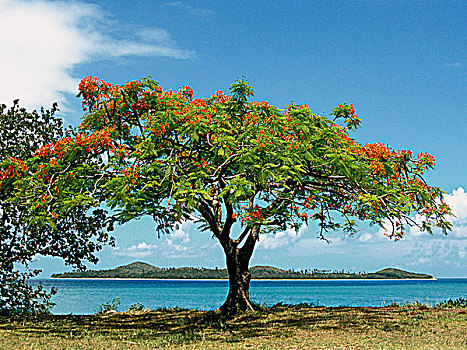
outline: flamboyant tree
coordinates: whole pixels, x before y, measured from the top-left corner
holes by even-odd
[[[394,150],[381,143],[361,145],[349,136],[349,132],[358,128],[360,121],[352,105],[345,103],[332,110],[332,119],[312,113],[308,106],[292,104],[281,110],[265,102],[248,102],[253,92],[247,82],[240,80],[232,85],[229,95],[219,91],[207,98],[194,98],[192,89],[184,86],[177,91],[164,91],[158,83],[149,79],[129,82],[122,86],[112,85],[96,78],[88,77],[81,81],[79,88],[85,112],[79,134],[42,147],[28,165],[36,171],[30,176],[19,175],[15,200],[34,207],[47,207],[37,219],[45,225],[80,205],[108,206],[113,209],[112,220],[121,223],[147,215],[153,216],[159,232],[169,232],[182,220],[195,220],[202,230],[209,230],[223,247],[229,277],[229,290],[227,299],[220,309],[227,314],[252,309],[248,294],[250,277],[248,266],[260,233],[282,231],[289,227],[297,228],[310,221],[318,221],[323,240],[327,231],[339,229],[351,233],[356,230],[356,221],[362,220],[385,227],[389,236],[397,239],[403,236],[406,225],[417,225],[430,233],[435,226],[445,232],[451,227],[446,218],[450,211],[439,188],[428,186],[423,177],[424,171],[434,167],[434,157],[425,153],[414,156],[410,150]],[[413,219],[413,213],[421,214],[421,223]]]
[[[96,210],[93,214],[88,212],[89,206],[75,206],[68,215],[61,218],[51,218],[48,226],[35,219],[48,212],[41,213],[42,207],[38,205],[27,205],[10,199],[20,184],[15,185],[15,181],[34,175],[40,168],[34,167],[30,168],[22,159],[26,160],[33,157],[36,150],[43,146],[57,141],[66,136],[72,136],[72,131],[64,129],[61,118],[54,115],[57,110],[56,104],[49,110],[45,110],[29,112],[19,106],[18,101],[14,101],[13,107],[9,108],[5,105],[0,105],[0,312],[28,312],[44,310],[48,305],[50,296],[41,286],[34,288],[26,283],[27,279],[36,275],[41,271],[28,269],[30,263],[36,255],[60,257],[68,264],[83,269],[83,260],[98,261],[94,253],[100,249],[103,243],[109,242],[109,238],[105,230],[107,219],[103,210]],[[34,195],[34,188],[30,195]]]

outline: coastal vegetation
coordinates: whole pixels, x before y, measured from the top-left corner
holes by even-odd
[[[33,206],[13,200],[21,178],[33,173],[27,164],[29,160],[33,159],[37,150],[64,137],[71,137],[77,133],[71,128],[66,129],[61,118],[55,115],[59,109],[55,103],[50,109],[31,112],[20,106],[19,101],[15,100],[10,108],[0,103],[0,312],[24,312],[43,311],[49,306],[51,294],[56,290],[47,291],[40,285],[33,289],[27,280],[38,275],[40,270],[30,270],[29,265],[38,255],[62,258],[65,263],[79,269],[84,267],[83,260],[96,263],[98,260],[95,254],[107,243],[113,243],[105,230],[106,220],[103,210],[94,210],[88,205],[76,206],[65,216],[54,218],[53,225],[44,225],[36,220],[36,214],[45,208],[41,205]]]
[[[467,349],[467,334],[464,329],[467,322],[467,311],[464,299],[463,308],[428,307],[419,303],[401,306],[378,307],[338,308],[278,305],[270,308],[258,307],[256,311],[226,319],[220,313],[194,310],[174,309],[146,310],[137,307],[125,312],[108,312],[92,315],[38,315],[26,317],[10,317],[0,316],[0,342],[2,349],[103,349],[241,349],[245,348],[260,349],[436,349]]]
[[[189,267],[173,268],[159,268],[146,263],[138,262],[127,265],[118,267],[114,269],[102,270],[92,270],[68,272],[57,274],[53,274],[51,278],[137,278],[160,279],[228,279],[228,274],[227,269],[214,269]],[[269,266],[255,266],[250,269],[252,279],[408,279],[412,278],[417,279],[434,279],[429,275],[409,272],[397,269],[389,268],[372,273],[358,272],[360,273],[354,273],[342,271],[320,270],[316,269],[296,271],[292,270],[286,270]]]

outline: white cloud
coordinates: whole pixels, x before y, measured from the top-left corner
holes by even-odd
[[[277,249],[285,247],[290,245],[300,239],[303,235],[307,227],[304,223],[300,228],[297,233],[293,228],[289,228],[285,231],[274,234],[263,234],[260,236],[258,244],[257,243],[258,248],[269,249]]]
[[[82,63],[100,59],[110,59],[122,56],[161,56],[179,59],[185,59],[192,56],[192,52],[178,48],[165,30],[157,28],[133,29],[120,23],[117,27],[98,5],[77,1],[24,1],[0,0],[0,74],[2,81],[0,88],[0,102],[10,104],[13,99],[20,98],[22,105],[29,107],[47,106],[56,101],[63,103],[65,99],[64,93],[76,94],[79,78],[72,75],[72,69]],[[119,34],[114,28],[121,26],[125,27],[125,34]]]
[[[447,66],[454,67],[462,67],[463,65],[463,63],[461,62],[454,62],[450,63],[446,63]]]
[[[453,213],[456,217],[453,220],[454,223],[467,222],[467,194],[464,189],[464,188],[460,187],[457,190],[453,190],[452,193],[445,196],[445,200],[447,204],[451,206]]]
[[[198,256],[200,251],[198,248],[193,249],[189,234],[191,229],[194,225],[194,222],[190,221],[185,221],[178,224],[170,234],[164,235],[152,245],[145,242],[144,241],[129,247],[119,247],[113,248],[112,254],[118,256],[125,256],[134,258],[153,257],[151,258],[162,257],[171,259],[174,258],[189,258]],[[194,250],[196,254],[193,253]]]
[[[467,194],[464,189],[465,188],[460,187],[456,190],[453,190],[451,194],[446,195],[445,198],[446,203],[451,206],[454,216],[451,221],[453,225],[452,231],[447,236],[459,240],[467,241]]]
[[[119,247],[114,248],[112,253],[115,255],[120,256],[124,256],[136,258],[141,258],[150,256],[154,254],[154,250],[155,250],[159,247],[156,245],[152,245],[146,243],[146,242],[142,242],[136,245],[133,245],[127,248],[123,248],[123,249]]]
[[[456,190],[455,188],[450,194],[445,195],[444,199],[447,204],[451,207],[452,211],[455,216],[449,218],[449,221],[453,224],[453,228],[448,234],[448,239],[467,239],[467,194],[464,189],[465,188],[460,187]],[[375,233],[367,232],[360,234],[358,240],[361,242],[371,242],[384,241],[390,239],[384,236],[385,230],[381,228]],[[421,236],[426,236],[429,235],[425,232],[420,231],[420,228],[416,226],[411,226],[404,237],[403,240],[416,240]],[[423,217],[417,214],[412,217],[416,222],[421,223]],[[440,234],[441,234],[441,230],[435,228],[434,233],[435,233],[434,238]],[[389,220],[385,220],[386,227],[391,227]]]
[[[445,195],[444,199],[447,204],[451,207],[452,211],[455,216],[450,217],[449,220],[453,226],[451,231],[447,235],[448,239],[461,240],[467,239],[467,194],[464,189],[465,188],[460,187],[456,190],[455,188],[450,194]],[[426,235],[425,231],[421,233],[418,227],[411,227],[408,234],[408,237],[416,237],[422,235]],[[421,217],[416,215],[416,220],[421,223]],[[442,232],[439,230],[434,230],[436,236]]]
[[[202,17],[206,17],[214,13],[213,12],[213,11],[208,9],[195,7],[192,5],[187,4],[180,1],[172,1],[167,4],[167,6],[173,7],[186,12],[193,16]]]
[[[193,222],[189,221],[185,221],[179,224],[175,231],[170,234],[169,238],[166,239],[166,241],[169,245],[173,245],[174,242],[188,243],[190,240],[189,236],[189,232],[193,225]]]
[[[358,238],[358,240],[362,242],[366,242],[374,239],[374,235],[370,233],[366,232],[364,233],[362,233]]]
[[[408,260],[408,265],[418,266],[419,265],[424,265],[432,267],[434,266],[447,265],[453,267],[465,267],[467,252],[467,240],[453,240],[445,237],[443,238],[422,240],[415,242],[413,247],[409,254],[404,258]]]
[[[186,251],[185,256],[191,256],[189,252],[190,244],[190,240],[189,233],[194,223],[190,221],[185,221],[178,224],[175,230],[166,239],[164,243],[164,249],[163,256],[171,258],[178,257],[176,258],[184,257],[184,254],[180,254]]]

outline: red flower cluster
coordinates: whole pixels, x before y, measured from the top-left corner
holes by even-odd
[[[139,169],[137,165],[134,165],[130,167],[127,167],[122,171],[126,179],[127,178],[128,178],[132,184],[136,184],[136,182],[139,177]]]
[[[245,216],[241,218],[241,221],[242,225],[246,224],[251,221],[254,220],[262,220],[264,219],[262,215],[261,210],[258,205],[255,205],[251,211],[246,211],[244,215]],[[242,206],[242,209],[246,210],[246,206]]]
[[[28,167],[24,162],[17,158],[13,157],[8,157],[9,162],[10,162],[6,168],[2,169],[0,169],[0,188],[1,188],[6,179],[11,178],[18,177],[22,175],[28,171]]]
[[[62,159],[68,150],[75,145],[84,147],[87,153],[92,153],[96,154],[104,150],[110,150],[114,152],[121,150],[121,149],[112,138],[116,131],[116,125],[111,126],[94,132],[90,135],[83,134],[79,134],[74,138],[69,137],[67,138],[63,138],[54,143],[51,143],[43,146],[35,152],[35,156],[38,156],[42,158],[51,157],[55,157],[58,159]],[[52,165],[57,165],[56,161]]]

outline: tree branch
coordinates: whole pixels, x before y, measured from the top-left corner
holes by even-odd
[[[221,231],[218,225],[217,220],[211,209],[208,204],[201,200],[199,200],[198,205],[198,209],[201,214],[203,217],[208,223],[210,228],[214,235],[215,236],[221,241],[222,238]]]
[[[256,225],[252,227],[252,228],[249,232],[248,236],[242,248],[240,248],[240,254],[242,254],[244,258],[249,260],[250,259],[257,241],[258,241],[261,228],[261,225]]]
[[[221,234],[222,237],[230,237],[230,232],[232,227],[236,220],[233,216],[234,213],[232,204],[228,201],[224,199],[224,204],[226,208],[226,218],[225,223],[222,229]]]
[[[251,227],[250,226],[246,226],[244,230],[240,236],[235,240],[233,240],[233,243],[238,246],[245,238],[249,233],[251,229]]]

